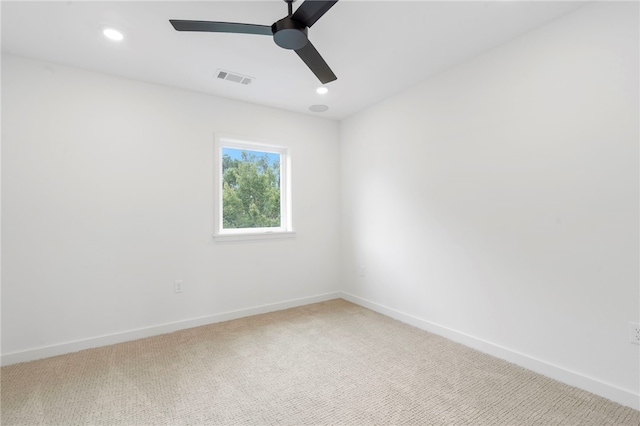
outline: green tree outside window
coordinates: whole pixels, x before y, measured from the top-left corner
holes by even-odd
[[[223,229],[281,227],[280,155],[275,153],[222,147],[222,207]]]

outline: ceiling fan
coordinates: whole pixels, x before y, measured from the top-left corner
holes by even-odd
[[[336,80],[336,76],[312,44],[308,39],[308,29],[332,7],[338,0],[329,1],[321,0],[305,0],[293,14],[292,3],[297,0],[284,0],[288,6],[288,16],[270,25],[272,26],[240,23],[182,20],[169,20],[176,31],[189,31],[235,33],[265,35],[273,36],[275,43],[282,48],[294,50],[323,84]]]

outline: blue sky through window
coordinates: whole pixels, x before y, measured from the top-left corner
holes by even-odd
[[[228,155],[233,159],[237,159],[241,161],[242,157],[241,153],[244,151],[249,154],[253,154],[259,157],[263,156],[266,153],[272,165],[276,161],[280,161],[280,154],[266,151],[259,151],[253,150],[223,147],[222,150],[222,155]]]

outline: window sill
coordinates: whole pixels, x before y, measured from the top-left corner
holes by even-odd
[[[277,232],[267,232],[247,233],[225,234],[215,234],[213,238],[215,242],[249,241],[256,240],[290,239],[296,237],[296,232],[292,231],[279,231]]]

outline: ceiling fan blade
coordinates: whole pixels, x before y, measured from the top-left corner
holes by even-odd
[[[273,33],[270,26],[239,23],[217,22],[205,21],[179,20],[169,20],[175,30],[180,31],[220,32],[227,33],[241,33],[246,34],[273,35]]]
[[[309,28],[332,7],[339,0],[305,0],[292,15],[292,19],[296,20],[304,24]]]
[[[311,42],[308,42],[304,47],[295,51],[298,55],[305,63],[323,84],[336,80],[337,78]]]

